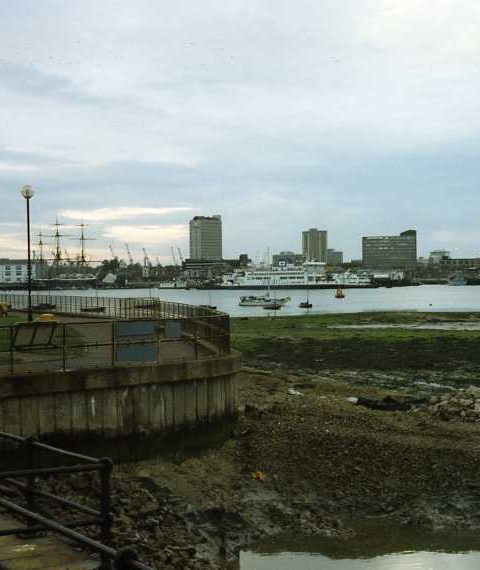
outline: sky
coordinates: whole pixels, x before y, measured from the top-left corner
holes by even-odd
[[[51,235],[57,217],[64,235],[63,246],[74,255],[78,250],[79,224],[86,224],[87,246],[93,261],[107,257],[109,245],[119,257],[125,257],[125,242],[139,262],[144,247],[151,258],[171,264],[171,247],[188,257],[188,220],[196,215],[222,214],[224,258],[246,252],[255,260],[265,259],[265,251],[301,250],[301,231],[313,227],[328,230],[329,247],[345,251],[345,259],[360,259],[362,235],[393,235],[410,228],[417,229],[419,256],[435,249],[449,249],[455,258],[480,255],[480,206],[477,198],[480,175],[480,3],[476,0],[178,0],[174,3],[163,0],[0,0],[0,257],[25,257],[25,202],[19,191],[24,184],[32,185],[31,215],[33,235]]]

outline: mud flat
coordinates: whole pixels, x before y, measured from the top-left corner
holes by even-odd
[[[480,394],[475,391],[480,385],[480,332],[473,330],[433,330],[411,326],[413,322],[425,324],[428,319],[471,323],[479,315],[381,314],[233,320],[234,346],[244,351],[246,365],[240,376],[240,414],[227,439],[196,454],[183,453],[118,467],[115,474],[116,543],[120,546],[133,543],[144,561],[163,569],[225,568],[228,561],[234,560],[239,549],[283,533],[337,537],[347,540],[355,533],[347,521],[373,518],[421,529],[480,528],[480,415]],[[424,401],[409,411],[384,412],[353,404],[348,398],[384,399],[387,395],[399,402]],[[350,324],[407,323],[409,328],[367,329],[340,329],[330,326]]]

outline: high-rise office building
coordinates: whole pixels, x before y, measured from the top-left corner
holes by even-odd
[[[327,231],[323,230],[319,230],[315,228],[310,229],[302,232],[302,252],[307,261],[322,262],[327,262]]]
[[[215,215],[211,217],[195,216],[190,222],[189,228],[190,230],[190,259],[195,260],[222,260],[222,223],[220,215]]]
[[[371,236],[362,238],[362,260],[364,268],[373,269],[407,269],[413,266],[417,260],[417,235],[415,230],[407,230],[396,236]]]

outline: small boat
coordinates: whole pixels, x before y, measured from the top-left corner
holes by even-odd
[[[299,308],[306,308],[308,309],[313,307],[312,303],[310,303],[309,298],[309,290],[307,286],[307,299],[299,304]]]
[[[338,287],[335,293],[335,298],[340,299],[341,299],[345,298],[345,294],[343,289],[342,287]]]
[[[244,296],[240,297],[239,307],[240,306],[261,307],[265,307],[272,304],[279,304],[282,306],[289,302],[292,298],[288,297],[273,299],[268,295],[262,296],[251,296]]]
[[[46,302],[44,303],[40,303],[32,306],[32,309],[36,311],[52,310],[56,309],[56,304]]]
[[[274,300],[268,304],[264,305],[263,308],[269,310],[279,310],[283,306],[278,300]]]
[[[467,280],[464,274],[460,271],[455,271],[448,279],[447,284],[451,286],[463,286],[467,285]]]

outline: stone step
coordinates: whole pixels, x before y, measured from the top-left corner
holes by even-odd
[[[0,570],[40,570],[44,569],[55,570],[96,570],[99,566],[99,562],[84,552],[71,546],[52,536],[25,537],[11,536],[0,537]],[[23,524],[5,515],[0,515],[0,529],[4,530],[21,526]]]

